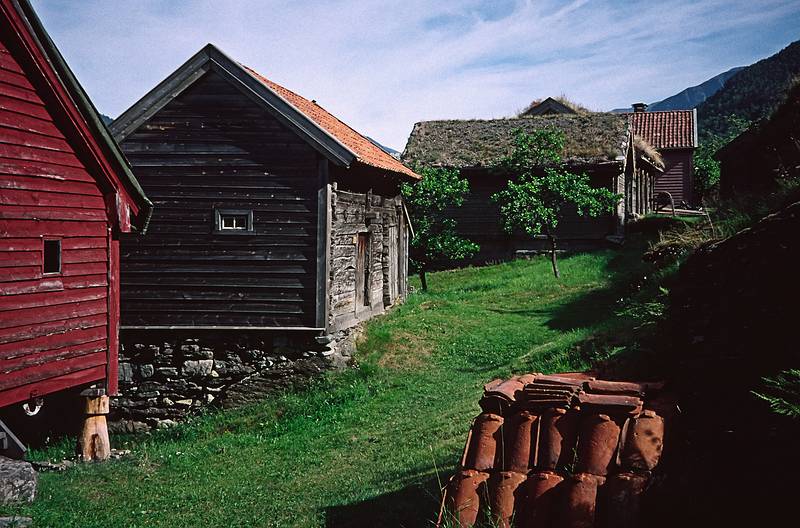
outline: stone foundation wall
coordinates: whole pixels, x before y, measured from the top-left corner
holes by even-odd
[[[352,351],[355,331],[340,332],[332,336],[316,336],[305,333],[192,332],[162,331],[122,331],[120,338],[119,379],[120,396],[112,399],[111,426],[114,432],[142,432],[154,427],[167,427],[204,407],[213,406],[228,408],[256,402],[275,392],[304,385],[311,378],[328,368],[346,364]]]

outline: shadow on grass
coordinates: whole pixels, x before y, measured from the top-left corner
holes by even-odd
[[[433,478],[426,481],[411,484],[397,491],[378,496],[361,502],[327,508],[325,514],[327,528],[418,528],[433,527],[439,510],[442,493],[438,478]],[[441,477],[441,485],[445,484],[450,477],[449,473]]]

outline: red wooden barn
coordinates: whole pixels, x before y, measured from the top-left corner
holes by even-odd
[[[119,233],[144,229],[152,207],[133,176],[129,166],[86,95],[43,28],[27,0],[0,0],[0,408],[61,390],[104,380],[108,392],[115,393],[117,380]]]

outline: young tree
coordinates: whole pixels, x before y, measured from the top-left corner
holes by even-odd
[[[504,228],[509,232],[521,230],[532,236],[545,234],[550,242],[552,268],[556,278],[560,277],[556,254],[557,245],[555,231],[567,207],[576,207],[579,214],[595,217],[613,210],[622,197],[605,188],[591,187],[588,175],[570,172],[563,161],[564,135],[562,131],[552,128],[544,128],[528,133],[518,129],[515,133],[514,150],[497,164],[496,168],[511,177],[505,189],[494,194],[492,198],[499,206]]]
[[[434,265],[453,260],[468,258],[478,251],[479,245],[456,235],[456,221],[446,215],[446,209],[451,206],[460,207],[469,191],[468,181],[460,176],[457,170],[438,168],[424,168],[416,170],[424,177],[415,184],[404,183],[401,188],[414,228],[414,235],[411,241],[410,257],[412,265],[419,274],[423,291],[427,290],[426,272]]]

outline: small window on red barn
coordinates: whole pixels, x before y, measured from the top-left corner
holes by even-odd
[[[44,240],[43,255],[43,273],[48,274],[56,274],[61,272],[61,240]]]

